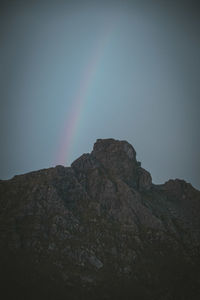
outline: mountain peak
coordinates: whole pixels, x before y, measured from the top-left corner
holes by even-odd
[[[130,160],[136,160],[136,152],[132,145],[127,142],[128,141],[122,140],[123,141],[112,139],[113,138],[110,138],[106,139],[97,139],[97,140],[94,145],[92,155],[100,157],[100,153],[104,153],[102,154],[108,153],[111,157],[111,155],[114,156],[124,155],[125,158],[125,156]]]
[[[102,168],[107,171],[107,173],[113,176],[122,180],[130,186],[139,190],[144,189],[148,189],[152,186],[152,181],[150,173],[141,167],[139,162],[136,159],[136,152],[132,145],[126,141],[122,141],[109,138],[110,139],[98,139],[94,145],[91,154],[84,154],[72,163],[72,167],[78,171],[82,171],[94,168]]]

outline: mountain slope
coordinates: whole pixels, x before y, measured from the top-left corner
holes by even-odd
[[[4,299],[60,299],[134,299],[197,299],[200,294],[200,257],[200,192],[184,181],[180,180],[170,180],[162,185],[153,185],[150,173],[143,169],[136,159],[136,153],[134,149],[128,142],[110,139],[96,141],[91,154],[84,154],[68,167],[59,166],[14,177],[10,180],[0,182],[0,247],[1,279],[3,290],[5,294]]]

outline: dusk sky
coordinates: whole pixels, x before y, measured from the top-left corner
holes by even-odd
[[[61,164],[69,166],[74,160],[84,153],[90,152],[97,138],[114,138],[127,141],[132,144],[137,153],[137,159],[142,162],[142,166],[150,172],[154,183],[163,183],[169,179],[179,178],[191,183],[195,187],[200,189],[200,10],[195,1],[163,1],[74,1],[1,1],[0,14],[0,125],[1,135],[0,178],[7,179],[16,175]]]

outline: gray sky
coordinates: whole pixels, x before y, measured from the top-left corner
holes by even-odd
[[[1,101],[0,120],[1,140],[0,179],[10,178],[14,175],[52,166],[57,164],[70,165],[72,161],[84,153],[90,152],[97,138],[113,138],[126,140],[133,145],[137,153],[137,158],[152,175],[153,183],[162,183],[170,178],[180,178],[192,183],[196,188],[200,188],[200,59],[200,11],[196,1],[189,1],[185,4],[181,1],[143,1],[31,1],[17,1],[2,1],[0,20],[0,97]]]

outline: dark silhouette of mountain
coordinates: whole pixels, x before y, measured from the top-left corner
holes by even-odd
[[[71,167],[59,166],[13,177],[11,180],[0,181],[0,259],[1,289],[2,299],[88,299],[127,299],[180,300],[199,299],[200,295],[200,192],[181,179],[172,180],[160,185],[153,184],[150,173],[143,169],[140,162],[136,161],[136,153],[134,149],[128,142],[111,139],[100,139],[95,142],[92,154],[84,154],[72,163]]]

